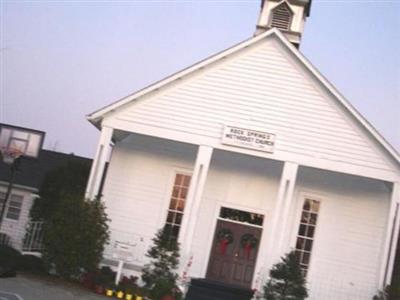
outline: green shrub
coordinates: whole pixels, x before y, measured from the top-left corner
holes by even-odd
[[[90,162],[78,160],[76,160],[72,154],[67,161],[66,164],[47,172],[44,178],[39,191],[40,198],[37,197],[30,211],[30,216],[33,221],[46,221],[52,218],[55,212],[57,211],[63,196],[72,195],[84,198],[85,189],[90,170]]]
[[[282,261],[274,265],[270,272],[270,278],[264,286],[264,299],[269,300],[302,300],[307,298],[308,294],[306,286],[306,282],[301,270],[300,266],[296,257],[296,253],[293,251],[282,257]]]
[[[159,278],[161,279],[156,280],[154,284],[154,286],[151,292],[151,296],[155,299],[160,299],[165,296],[170,295],[170,296],[174,295],[177,299],[181,299],[181,294],[175,283],[170,280],[163,278]]]
[[[10,268],[15,270],[41,274],[46,273],[46,269],[43,261],[41,258],[31,255],[23,255],[17,250],[9,246],[2,245],[0,248],[0,266]]]
[[[116,271],[115,273],[111,268],[107,266],[103,266],[101,269],[96,272],[96,276],[94,279],[95,286],[96,285],[98,285],[109,286],[114,283],[116,275]]]
[[[47,264],[53,264],[58,274],[65,278],[78,278],[81,274],[83,270],[88,272],[95,271],[102,257],[104,246],[108,241],[109,235],[106,216],[103,203],[99,200],[86,200],[79,196],[66,194],[60,196],[59,204],[52,217],[45,222],[44,243],[45,248],[43,253],[43,257]]]
[[[179,244],[175,239],[171,237],[167,230],[165,228],[158,231],[156,235],[153,239],[153,245],[147,252],[146,256],[150,258],[150,262],[143,268],[141,277],[144,283],[144,288],[151,298],[156,299],[161,299],[162,296],[174,294],[176,300],[181,299],[181,294],[177,286],[177,278],[178,280],[177,270],[179,262]]]
[[[15,249],[9,246],[2,245],[1,247],[0,245],[0,266],[16,269],[18,268],[22,257],[21,253]]]
[[[96,271],[102,257],[104,246],[108,241],[109,237],[108,225],[103,203],[98,199],[85,199],[85,189],[90,170],[90,163],[78,160],[72,156],[66,164],[47,173],[40,188],[40,198],[36,200],[30,212],[30,219],[44,221],[43,258],[47,266],[63,277],[71,279],[79,278],[82,273]]]
[[[32,255],[22,255],[20,258],[19,269],[18,267],[19,270],[38,274],[43,274],[47,273],[47,271],[44,263],[42,259],[39,257]]]
[[[126,277],[128,276],[123,276],[119,283],[117,287],[117,290],[121,290],[125,293],[129,293],[131,294],[136,293],[139,287],[137,283],[138,277],[134,276]]]
[[[400,285],[393,285],[395,286],[391,286],[390,293],[390,299],[400,299]]]
[[[398,273],[393,274],[392,283],[389,289],[389,295],[390,295],[389,299],[394,299],[392,300],[399,299],[400,299],[400,274]]]

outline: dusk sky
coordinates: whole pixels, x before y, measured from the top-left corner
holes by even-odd
[[[9,1],[0,0],[1,40],[1,51],[0,122],[46,131],[45,148],[89,157],[93,157],[100,132],[85,119],[86,115],[168,75],[252,36],[254,32],[261,0],[245,1]],[[381,134],[399,151],[400,141],[400,1],[352,1],[314,0],[310,16],[307,21],[301,49],[305,55],[338,89]]]

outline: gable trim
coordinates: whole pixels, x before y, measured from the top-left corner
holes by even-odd
[[[114,111],[124,105],[136,100],[141,97],[177,80],[196,71],[200,70],[218,60],[223,59],[227,56],[251,45],[267,37],[276,33],[277,29],[271,29],[271,30],[246,40],[237,44],[214,55],[198,62],[188,67],[154,83],[149,85],[144,88],[137,91],[132,94],[122,98],[86,116],[91,123],[98,127],[100,121],[106,114]]]
[[[374,137],[395,160],[400,165],[400,155],[392,146],[374,127],[368,120],[364,118],[350,102],[330,83],[328,79],[321,74],[303,54],[299,51],[285,38],[281,32],[277,31],[276,33],[280,38],[280,39],[291,51],[317,79],[339,102],[370,134]]]
[[[385,139],[350,103],[311,63],[307,58],[290,43],[278,29],[272,28],[266,32],[248,39],[195,64],[189,67],[171,75],[144,88],[136,92],[98,110],[88,115],[87,118],[96,127],[100,128],[102,119],[106,114],[110,113],[143,96],[159,89],[171,83],[197,71],[240,50],[250,46],[269,36],[275,35],[305,67],[337,100],[367,131],[390,155],[400,167],[400,155]]]

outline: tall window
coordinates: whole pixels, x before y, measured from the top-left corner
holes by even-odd
[[[272,13],[272,18],[270,24],[271,27],[275,27],[284,30],[290,30],[290,28],[292,20],[292,14],[293,14],[290,8],[287,3],[282,3],[282,4],[275,8]]]
[[[7,207],[5,213],[5,217],[9,219],[15,220],[19,220],[19,218],[21,211],[23,199],[23,196],[12,194],[8,202]],[[0,192],[0,211],[4,205],[6,193]]]
[[[190,175],[180,174],[176,174],[173,188],[166,222],[165,229],[169,232],[170,236],[177,239],[179,234],[180,228],[182,221],[183,213],[186,199],[190,183],[191,177]]]
[[[297,238],[296,249],[296,255],[302,269],[304,275],[306,275],[310,261],[314,237],[317,221],[320,204],[320,202],[316,200],[309,199],[305,199],[303,207],[299,229]]]

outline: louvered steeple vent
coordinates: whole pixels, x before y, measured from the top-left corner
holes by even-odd
[[[290,30],[293,13],[287,3],[285,2],[276,7],[272,12],[272,15],[270,23],[270,27],[275,27],[284,30],[288,31]]]
[[[288,39],[291,42],[298,47],[300,43],[306,19],[310,15],[311,0],[261,0],[261,10],[259,19],[257,25],[256,35],[272,28],[278,28]]]

